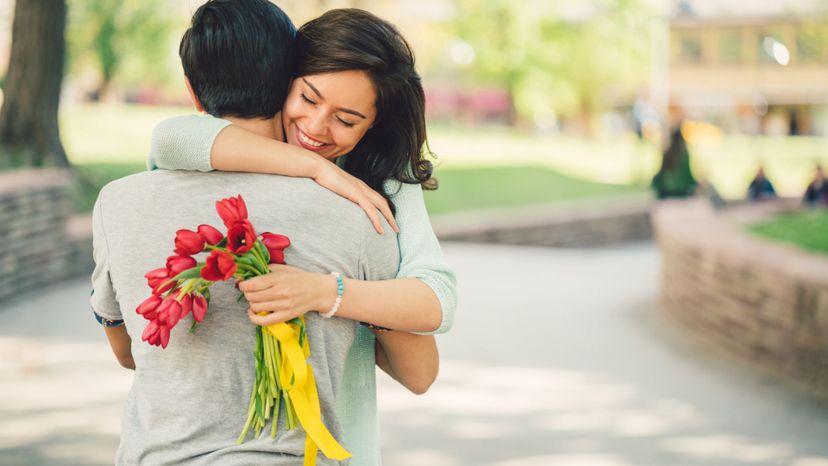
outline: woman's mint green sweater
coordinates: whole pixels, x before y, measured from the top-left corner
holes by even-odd
[[[434,233],[426,210],[421,185],[405,184],[389,179],[385,187],[396,207],[396,218],[400,231],[398,238],[401,260],[397,277],[416,277],[432,288],[441,303],[442,321],[438,329],[427,334],[445,333],[452,327],[456,305],[456,276],[444,261],[440,246]],[[349,466],[380,466],[380,461],[375,372],[375,336],[368,330],[361,326],[356,341],[349,353],[341,385],[342,389],[337,395],[337,410],[344,433],[343,444],[353,455]],[[153,133],[147,168],[178,169],[200,171],[213,171],[210,161],[212,145],[219,132],[231,123],[226,120],[204,115],[188,115],[168,119],[157,125]]]

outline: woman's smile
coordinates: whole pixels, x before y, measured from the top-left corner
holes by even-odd
[[[329,144],[317,140],[313,138],[299,128],[298,126],[294,125],[296,135],[296,139],[302,147],[308,150],[314,151],[318,151],[322,150],[328,146]]]

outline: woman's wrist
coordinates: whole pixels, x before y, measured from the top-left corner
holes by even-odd
[[[309,171],[309,178],[316,180],[324,173],[325,167],[327,160],[322,157],[315,154],[309,151],[305,151],[306,153],[306,160]]]
[[[331,274],[327,274],[315,273],[316,283],[315,287],[318,291],[315,309],[321,314],[329,312],[335,304],[338,294],[338,287],[337,278]]]

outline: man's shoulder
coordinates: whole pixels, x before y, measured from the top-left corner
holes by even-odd
[[[252,204],[259,204],[262,210],[271,206],[296,208],[330,218],[354,224],[364,224],[367,229],[372,229],[370,221],[358,205],[320,186],[309,178],[250,173],[203,172],[158,169],[137,173],[114,180],[103,187],[99,195],[99,201],[105,197],[109,205],[125,204],[135,206],[144,202],[157,203],[164,199],[186,199],[194,203],[211,202],[240,194]]]

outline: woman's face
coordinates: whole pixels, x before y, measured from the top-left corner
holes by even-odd
[[[282,114],[288,143],[310,150],[328,159],[332,159],[348,153],[354,148],[373,124],[376,116],[375,103],[376,95],[369,77],[363,71],[343,71],[299,77],[294,80],[284,106]]]

